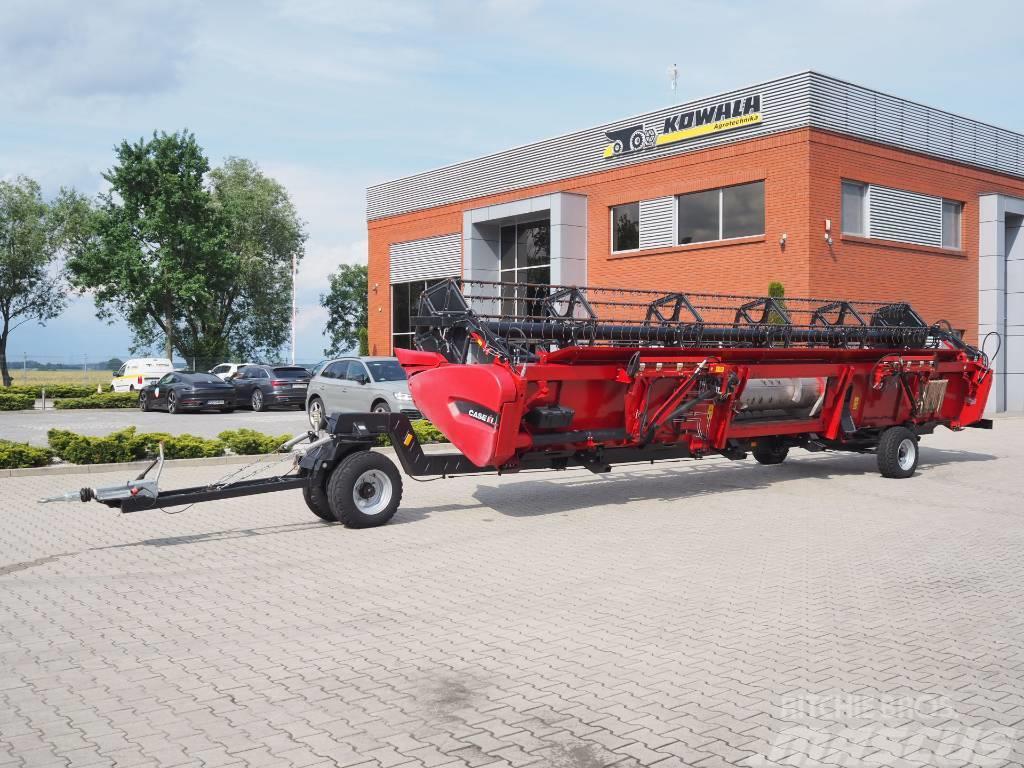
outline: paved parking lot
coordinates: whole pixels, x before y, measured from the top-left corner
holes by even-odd
[[[357,532],[316,522],[296,492],[203,505],[175,515],[154,512],[120,516],[98,505],[35,506],[32,499],[81,484],[121,480],[120,474],[0,479],[0,765],[223,766],[538,766],[981,765],[1021,764],[1024,704],[1024,418],[1006,418],[993,430],[926,437],[920,474],[909,480],[884,480],[875,473],[873,457],[800,454],[778,468],[715,460],[642,467],[598,477],[581,472],[406,483],[404,507],[390,526]],[[212,480],[229,467],[167,471],[165,486]]]
[[[231,414],[206,412],[171,415],[164,412],[142,412],[135,409],[73,410],[49,410],[0,412],[0,438],[42,446],[47,444],[47,431],[52,428],[62,428],[89,435],[103,435],[133,425],[140,431],[194,434],[203,437],[215,437],[221,432],[228,429],[249,428],[269,434],[298,433],[309,427],[305,411],[291,410],[273,410],[262,412],[239,410]]]

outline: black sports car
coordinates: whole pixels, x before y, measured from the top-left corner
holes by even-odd
[[[185,371],[176,371],[165,375],[159,381],[140,390],[139,406],[142,411],[161,409],[174,414],[189,410],[215,409],[226,413],[234,411],[236,405],[237,393],[235,387],[216,376],[208,373]]]

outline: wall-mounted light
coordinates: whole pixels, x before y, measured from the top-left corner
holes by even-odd
[[[825,219],[825,233],[824,238],[827,245],[832,246],[833,244],[833,240],[831,234],[831,219]]]
[[[785,248],[787,241],[788,237],[787,233],[783,233],[779,239],[779,243],[780,247]]]
[[[374,283],[372,289],[375,294],[377,292],[379,287],[379,283]]]

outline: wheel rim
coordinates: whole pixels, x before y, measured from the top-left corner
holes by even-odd
[[[167,398],[168,402],[168,411],[172,413],[176,410],[176,399],[173,393],[169,393]]]
[[[140,397],[139,402],[139,406],[141,410],[145,411],[146,409],[146,398],[144,394]]]
[[[263,400],[261,392],[258,390],[253,393],[252,398],[252,402],[253,408],[258,410],[262,405]]]
[[[897,461],[900,468],[905,471],[912,468],[915,461],[917,448],[916,441],[910,438],[906,438],[898,445]]]
[[[384,404],[378,404],[373,410],[374,413],[386,413],[391,411],[388,406]]]
[[[315,429],[320,429],[320,423],[323,417],[323,408],[322,403],[318,400],[314,400],[309,407],[309,419],[311,426]]]
[[[354,483],[352,495],[354,504],[357,510],[364,515],[371,516],[378,514],[386,508],[392,499],[393,487],[390,479],[383,471],[372,469],[361,473]]]

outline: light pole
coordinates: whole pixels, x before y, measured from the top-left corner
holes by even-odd
[[[675,100],[679,72],[676,64],[672,64],[668,69],[668,74],[670,82],[670,86],[673,97],[673,102]]]
[[[291,364],[294,366],[296,362],[296,317],[297,313],[296,304],[296,286],[297,264],[297,255],[293,251],[292,260],[292,274],[291,297],[292,304],[291,321]]]

